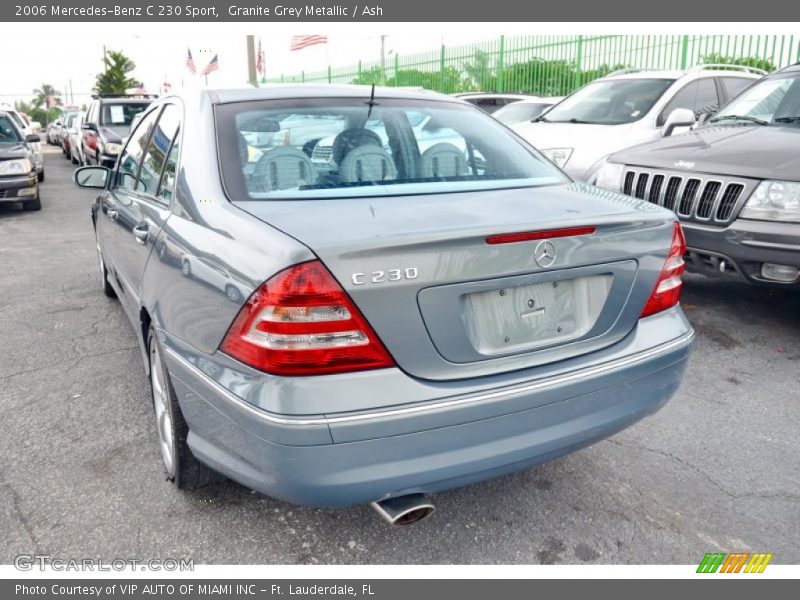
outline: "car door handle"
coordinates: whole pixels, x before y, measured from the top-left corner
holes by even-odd
[[[113,221],[117,221],[116,220],[118,216],[118,212],[117,209],[108,207],[110,208],[107,208],[106,213],[107,217]]]
[[[148,229],[146,224],[134,227],[132,231],[136,239],[136,242],[143,245],[146,243],[148,236]]]

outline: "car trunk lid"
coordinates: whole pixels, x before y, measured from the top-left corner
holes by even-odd
[[[313,201],[237,201],[238,206],[306,244],[327,266],[369,321],[401,369],[414,376],[436,381],[489,375],[559,361],[605,347],[625,336],[632,329],[661,269],[671,241],[673,214],[648,203],[580,184],[432,195]],[[591,227],[591,233],[503,243],[487,243],[487,237],[522,232],[549,232],[577,227]],[[536,256],[545,247],[551,250],[553,257]]]

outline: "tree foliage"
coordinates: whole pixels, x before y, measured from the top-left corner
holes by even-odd
[[[135,63],[121,52],[118,51],[108,50],[103,58],[104,71],[96,75],[96,83],[93,89],[97,94],[124,94],[128,89],[138,85],[138,81],[130,77],[129,73],[135,69]]]

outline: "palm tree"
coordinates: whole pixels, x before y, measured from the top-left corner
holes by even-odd
[[[44,105],[47,110],[52,106],[59,106],[63,103],[60,97],[61,92],[56,90],[52,85],[43,83],[40,88],[33,90],[34,97],[33,106],[38,108]]]

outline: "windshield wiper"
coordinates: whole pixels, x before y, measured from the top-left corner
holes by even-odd
[[[785,123],[796,122],[800,121],[800,115],[796,115],[798,116],[785,116],[774,118],[774,122],[781,123]]]
[[[769,124],[767,121],[746,115],[723,115],[725,116],[715,117],[708,122],[713,123],[728,120],[742,120],[754,123],[763,126],[768,126]]]
[[[532,122],[549,122],[549,120],[543,115],[533,119]]]

